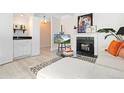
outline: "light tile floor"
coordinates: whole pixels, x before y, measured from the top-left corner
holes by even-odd
[[[14,61],[10,63],[6,64],[0,66],[0,78],[3,79],[34,79],[36,78],[34,74],[30,71],[30,67],[36,66],[37,65],[43,62],[49,61],[49,60],[54,58],[57,57],[56,53],[54,52],[50,52],[49,48],[44,48],[42,49],[41,50],[41,54],[38,56],[30,57]]]

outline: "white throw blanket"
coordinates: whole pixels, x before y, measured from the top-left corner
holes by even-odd
[[[37,75],[37,79],[72,79],[87,78],[124,78],[124,72],[119,71],[115,69],[109,68],[103,66],[97,65],[99,64],[94,64],[87,62],[85,62],[81,60],[75,58],[71,58],[67,57],[68,58],[64,58],[44,68],[39,71]]]

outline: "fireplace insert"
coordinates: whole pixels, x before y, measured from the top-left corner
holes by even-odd
[[[77,54],[81,55],[94,57],[94,37],[77,37]]]

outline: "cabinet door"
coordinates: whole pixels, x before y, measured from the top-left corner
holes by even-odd
[[[14,40],[14,56],[15,58],[19,57],[30,56],[31,54],[31,40]]]
[[[22,40],[14,40],[14,58],[17,57],[24,55],[23,54],[23,44]]]
[[[31,54],[31,40],[24,40],[23,43],[23,50],[22,51],[24,56],[27,56],[25,55],[30,56]]]

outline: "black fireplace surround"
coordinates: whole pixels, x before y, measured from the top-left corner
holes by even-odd
[[[94,53],[94,37],[77,37],[77,54],[87,56],[94,57],[95,56]]]

